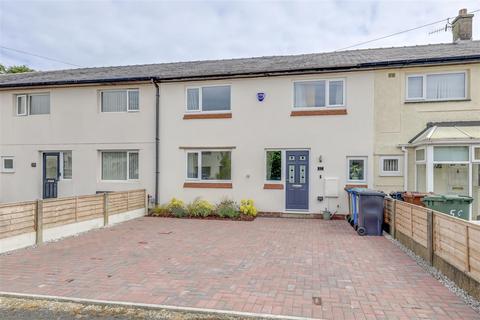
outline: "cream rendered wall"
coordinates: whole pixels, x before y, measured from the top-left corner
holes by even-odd
[[[328,199],[330,209],[345,213],[348,209],[344,187],[346,183],[346,156],[369,156],[368,173],[369,181],[373,181],[373,168],[371,159],[373,154],[373,104],[374,76],[373,72],[351,72],[353,73],[301,76],[290,76],[175,83],[165,83],[161,84],[160,167],[160,202],[165,203],[174,196],[189,202],[199,196],[212,201],[217,201],[226,196],[238,200],[248,198],[254,199],[260,211],[283,212],[285,208],[285,190],[264,190],[265,164],[265,148],[298,148],[310,150],[310,212],[319,212],[327,206],[327,200],[321,202],[317,201],[317,196],[323,196],[324,180],[318,177],[339,177],[339,199]],[[349,115],[291,117],[293,98],[293,81],[297,80],[327,78],[346,78],[346,102]],[[186,151],[179,147],[203,147],[232,146],[232,189],[205,189],[183,188],[186,172]],[[212,84],[231,84],[231,99],[232,119],[206,119],[184,120],[186,87]],[[266,92],[266,99],[262,102],[257,102],[256,92]],[[317,166],[325,166],[325,171],[317,171]],[[323,163],[317,162],[320,155],[323,159]]]
[[[403,190],[403,177],[379,177],[379,163],[381,155],[403,155],[398,145],[405,144],[426,126],[427,122],[480,120],[480,63],[475,64],[406,68],[378,70],[374,72],[375,86],[375,158],[374,162],[375,172],[375,188],[387,191]],[[406,76],[410,74],[437,72],[446,71],[468,71],[469,99],[465,101],[445,102],[405,103]],[[408,185],[410,190],[414,190],[414,153],[411,149],[408,156],[409,160]],[[394,73],[395,77],[391,78],[387,75]]]
[[[149,193],[153,194],[154,178],[154,126],[155,90],[151,84],[131,84],[133,85],[61,87],[41,89],[13,90],[0,91],[0,156],[15,156],[15,173],[0,173],[0,202],[31,200],[42,197],[42,151],[61,151],[72,150],[73,164],[73,175],[72,180],[59,181],[58,196],[90,194],[100,191],[115,191],[139,188],[147,188]],[[133,182],[101,182],[100,177],[100,158],[99,151],[108,149],[138,149],[140,160],[139,172],[140,180]],[[140,112],[132,113],[100,113],[99,90],[115,88],[140,88]],[[15,116],[14,101],[15,93],[50,92],[50,114],[19,117]],[[31,163],[36,163],[36,167],[32,167]]]

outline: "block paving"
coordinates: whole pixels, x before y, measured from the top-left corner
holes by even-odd
[[[480,315],[428,274],[385,237],[359,237],[345,221],[327,221],[311,219],[258,218],[253,222],[200,220],[144,217],[107,228],[93,231],[35,247],[19,250],[0,256],[0,291],[178,306],[328,319],[480,319]]]

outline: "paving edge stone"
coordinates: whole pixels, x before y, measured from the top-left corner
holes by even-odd
[[[21,299],[42,300],[61,302],[75,303],[85,305],[95,305],[109,307],[118,307],[149,310],[163,310],[184,313],[210,315],[220,315],[231,316],[240,318],[263,319],[274,319],[297,320],[310,320],[314,318],[281,315],[277,315],[257,313],[242,312],[227,310],[198,308],[190,307],[181,307],[177,306],[153,304],[129,302],[115,301],[101,300],[80,298],[57,296],[19,293],[0,291],[0,297]],[[321,319],[315,318],[318,320],[323,320]]]
[[[442,284],[450,291],[458,297],[465,303],[475,311],[480,314],[480,302],[470,295],[464,290],[459,287],[451,280],[440,271],[434,267],[430,265],[421,257],[416,254],[411,250],[390,235],[384,231],[384,236],[398,247],[405,253],[410,257],[425,271],[437,280]]]

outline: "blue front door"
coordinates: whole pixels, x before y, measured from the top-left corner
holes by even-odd
[[[308,210],[309,188],[309,151],[286,151],[286,209],[289,210]]]

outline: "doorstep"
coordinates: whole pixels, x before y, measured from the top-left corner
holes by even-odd
[[[319,213],[306,213],[284,212],[258,212],[257,217],[278,218],[285,218],[306,219],[323,219],[323,214]],[[345,214],[335,214],[332,219],[333,220],[345,220],[345,219],[347,215]]]

